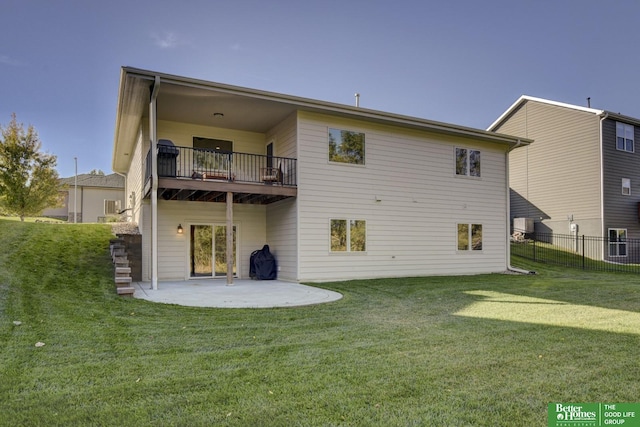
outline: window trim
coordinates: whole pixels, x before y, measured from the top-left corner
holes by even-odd
[[[621,190],[621,194],[624,196],[631,196],[631,179],[629,178],[622,178],[621,181],[621,186],[622,186]],[[629,190],[626,193],[625,190]],[[624,185],[627,184],[629,185]]]
[[[616,137],[615,142],[616,146],[616,150],[631,153],[635,153],[635,128],[633,125],[617,121],[616,122]],[[628,129],[629,131],[630,129],[632,138],[630,140],[626,138]],[[618,142],[619,138],[622,138],[623,146],[621,149]],[[627,145],[628,141],[631,141],[631,150],[627,150]]]
[[[482,179],[482,150],[479,149],[460,146],[454,146],[454,173],[456,177],[463,177],[475,179]],[[458,150],[465,150],[465,156],[464,173],[458,173]],[[472,174],[471,169],[472,164],[471,161],[471,152],[477,153],[478,157],[478,174]]]
[[[607,239],[608,249],[607,253],[610,258],[624,258],[628,257],[628,247],[627,242],[628,238],[627,236],[629,231],[625,228],[608,228]],[[614,231],[618,232],[620,231],[624,231],[624,236],[623,241],[619,241],[617,236],[616,242],[611,240],[611,232]],[[619,251],[620,246],[624,246],[625,250],[624,251],[624,255],[620,255],[620,249]],[[616,254],[611,254],[612,244],[616,249]]]
[[[121,200],[117,199],[104,199],[103,210],[105,216],[118,215],[121,210]]]
[[[330,164],[341,165],[346,165],[362,167],[366,166],[366,132],[351,130],[327,126],[327,159]],[[332,160],[330,150],[331,130],[341,132],[349,132],[355,134],[361,134],[363,139],[362,148],[362,163],[357,163],[342,161]]]
[[[360,218],[329,218],[329,254],[366,254],[368,249],[368,242],[367,244],[368,237],[367,220]],[[333,250],[332,243],[332,221],[345,221],[347,226],[345,226],[346,233],[345,250]],[[355,251],[351,249],[351,221],[360,221],[364,222],[364,251]]]
[[[482,223],[476,223],[456,222],[456,252],[461,253],[482,253],[484,250],[484,228]],[[463,249],[460,248],[460,226],[467,226],[467,247]],[[473,245],[474,227],[480,227],[480,249],[474,249]]]

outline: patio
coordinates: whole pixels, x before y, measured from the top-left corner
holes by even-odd
[[[342,298],[342,294],[325,289],[294,283],[275,280],[269,280],[261,281],[236,279],[233,285],[227,286],[225,280],[215,279],[200,279],[187,281],[159,282],[157,290],[152,290],[150,282],[134,282],[135,289],[134,298],[147,300],[153,302],[198,307],[237,308],[259,308],[294,307],[317,304],[335,301]]]

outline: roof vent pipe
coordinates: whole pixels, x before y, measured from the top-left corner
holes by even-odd
[[[359,107],[359,103],[360,95],[359,93],[355,93],[355,106],[358,107]]]
[[[587,97],[587,104],[588,108],[591,108],[591,98],[589,97]]]

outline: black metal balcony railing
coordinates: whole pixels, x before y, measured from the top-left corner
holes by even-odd
[[[186,178],[204,180],[222,180],[232,182],[256,183],[265,184],[277,184],[285,186],[296,186],[296,159],[291,158],[232,152],[223,152],[212,150],[184,147],[158,145],[157,163],[158,177]],[[147,155],[145,165],[145,182],[151,175],[151,149]]]

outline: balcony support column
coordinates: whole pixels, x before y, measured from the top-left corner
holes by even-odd
[[[157,205],[158,201],[157,193],[158,187],[157,147],[157,99],[160,82],[160,77],[156,75],[154,84],[152,89],[149,107],[150,149],[152,154],[151,181],[152,185],[151,190],[151,285],[153,290],[158,290],[158,209]]]
[[[234,236],[233,229],[233,192],[228,191],[226,194],[226,242],[227,278],[227,285],[233,285],[233,267],[234,263],[233,236]]]

